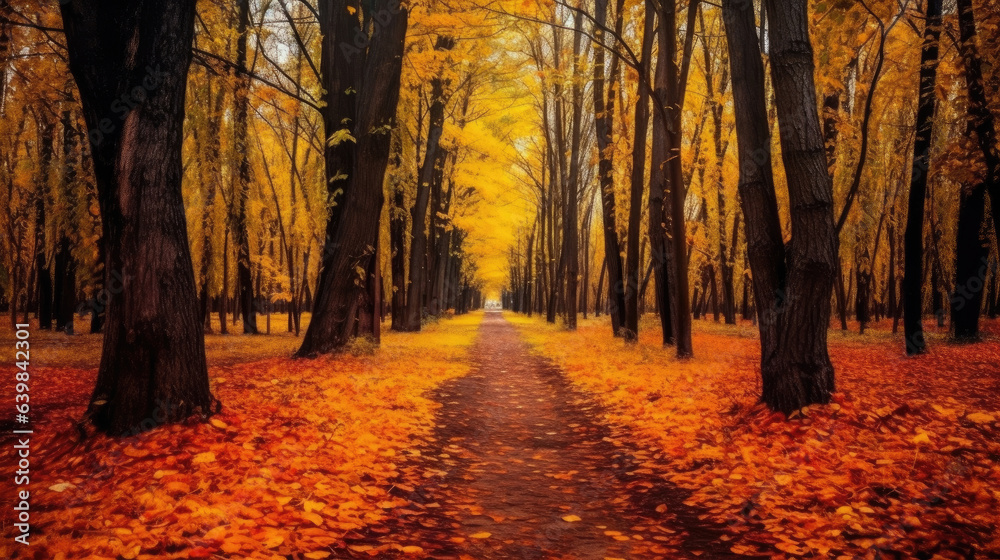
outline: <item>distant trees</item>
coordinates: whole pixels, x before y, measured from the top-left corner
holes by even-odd
[[[107,3],[94,0],[74,0],[61,4],[70,68],[78,86],[88,128],[104,132],[91,145],[103,230],[107,284],[112,270],[127,280],[127,286],[109,300],[102,358],[88,414],[98,429],[116,435],[148,429],[163,421],[176,421],[197,413],[209,415],[218,407],[209,390],[204,345],[181,193],[183,129],[186,85],[194,27],[195,1],[189,0],[156,4]],[[139,96],[143,98],[119,120],[112,121],[114,102],[125,95]]]

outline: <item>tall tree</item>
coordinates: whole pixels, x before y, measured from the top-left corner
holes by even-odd
[[[605,261],[602,272],[606,271],[608,276],[611,324],[615,336],[619,336],[621,328],[624,324],[625,303],[624,299],[623,268],[616,219],[617,208],[614,187],[614,167],[612,138],[615,94],[618,81],[618,72],[620,61],[617,51],[613,51],[610,69],[606,69],[605,42],[608,5],[607,0],[596,0],[595,9],[594,38],[598,44],[594,54],[592,91],[598,154],[598,179],[601,193],[602,221]],[[625,1],[619,0],[616,9],[615,33],[619,36],[623,24],[622,12]],[[600,296],[600,288],[604,283],[598,283],[597,311],[604,304]]]
[[[581,168],[583,156],[581,149],[583,102],[582,83],[579,74],[583,34],[582,30],[583,14],[578,10],[574,15],[573,58],[571,69],[572,82],[571,91],[572,111],[570,131],[570,162],[567,180],[567,205],[564,226],[564,254],[567,261],[566,309],[567,319],[567,327],[571,330],[575,330],[577,326],[579,271],[579,205]]]
[[[100,430],[116,435],[149,429],[162,422],[178,421],[196,413],[207,416],[219,408],[209,389],[204,345],[181,191],[182,164],[181,159],[187,74],[191,58],[195,11],[195,0],[156,3],[100,0],[71,0],[60,3],[71,71],[77,83],[88,129],[101,131],[91,145],[102,222],[105,256],[105,286],[113,270],[127,280],[127,285],[109,300],[101,361],[88,415]],[[145,98],[119,119],[108,113],[115,100],[142,90]]]
[[[377,280],[371,264],[375,259],[380,216],[384,199],[383,183],[391,149],[391,141],[399,95],[403,52],[409,12],[390,0],[379,0],[368,7],[373,11],[363,14],[352,0],[336,0],[321,4],[320,22],[323,35],[322,78],[326,92],[346,91],[335,89],[354,82],[354,110],[344,117],[349,128],[326,128],[327,150],[335,148],[338,133],[342,144],[350,136],[356,148],[350,167],[326,167],[328,185],[346,173],[336,217],[336,231],[328,230],[313,316],[297,355],[306,356],[339,350],[358,334],[360,315],[367,314],[373,322],[379,321],[370,289]],[[371,34],[366,51],[341,53],[339,47],[344,38],[355,36],[340,33],[344,28]],[[343,74],[345,59],[363,69],[361,76],[352,82],[351,77]],[[343,114],[344,107],[336,105],[325,109]],[[370,26],[376,16],[383,24]],[[331,120],[324,114],[324,121],[330,124]]]
[[[431,96],[429,112],[429,126],[424,159],[418,175],[416,200],[411,212],[411,244],[409,274],[409,282],[406,299],[405,330],[412,331],[420,331],[427,280],[427,267],[426,260],[427,240],[426,223],[432,184],[436,174],[444,163],[440,144],[445,118],[445,77],[439,73],[431,81]],[[455,43],[454,37],[440,36],[436,39],[435,50],[440,51],[452,50]]]
[[[981,235],[988,191],[992,212],[994,231],[1000,233],[1000,153],[996,145],[996,133],[993,115],[988,105],[983,84],[982,65],[976,41],[977,37],[975,17],[971,0],[958,0],[960,39],[960,53],[962,58],[968,96],[968,132],[976,134],[987,174],[982,181],[976,179],[964,186],[959,205],[958,228],[956,239],[955,291],[951,296],[952,325],[956,339],[973,340],[979,336],[979,322],[985,286],[989,247]]]
[[[728,40],[734,96],[740,166],[739,190],[747,223],[747,243],[761,338],[762,399],[771,409],[787,413],[809,404],[828,402],[835,383],[826,345],[836,250],[832,205],[832,184],[827,168],[813,78],[813,53],[808,31],[808,1],[764,2],[771,25],[770,38],[771,64],[778,118],[782,133],[780,138],[789,194],[792,236],[787,251],[783,243],[770,157],[771,145],[764,91],[764,69],[759,55],[752,3],[739,0],[723,1],[723,14]]]
[[[650,69],[653,46],[656,34],[655,27],[656,8],[652,0],[646,0],[646,5],[640,59],[637,70],[640,76],[637,86],[637,99],[635,108],[632,165],[630,188],[625,270],[626,274],[625,291],[625,314],[624,337],[627,341],[634,342],[638,340],[639,313],[639,299],[641,267],[640,251],[641,223],[647,153],[646,152],[647,138],[650,115],[649,107],[650,97]]]
[[[248,120],[250,108],[250,79],[247,65],[249,29],[250,25],[250,0],[239,0],[237,11],[237,19],[236,86],[234,94],[234,104],[233,135],[236,146],[234,153],[239,160],[234,180],[234,202],[236,206],[233,227],[237,252],[237,286],[244,333],[251,334],[258,334],[250,255],[248,209],[251,177],[250,170],[248,132]]]
[[[919,96],[911,172],[910,189],[908,197],[908,210],[904,238],[904,274],[902,282],[903,316],[906,354],[911,355],[923,353],[927,350],[921,323],[923,302],[924,204],[927,192],[927,181],[930,168],[929,154],[931,145],[936,104],[935,92],[941,24],[942,0],[928,0],[926,12],[919,81]]]

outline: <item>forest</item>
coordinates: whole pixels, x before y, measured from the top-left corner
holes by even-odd
[[[2,555],[35,559],[237,558],[632,559],[681,558],[1000,559],[1000,141],[1000,0],[0,0],[0,342],[8,359],[1,380]]]

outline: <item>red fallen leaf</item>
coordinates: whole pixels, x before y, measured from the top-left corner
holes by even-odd
[[[209,548],[200,546],[189,549],[186,554],[190,558],[208,558],[212,556],[219,548]]]

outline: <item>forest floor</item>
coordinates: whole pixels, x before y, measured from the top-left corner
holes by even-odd
[[[643,471],[691,493],[685,504],[706,509],[710,519],[726,525],[732,552],[743,554],[773,554],[775,558],[1000,558],[1000,428],[1000,339],[995,322],[986,323],[984,341],[969,345],[949,343],[943,330],[928,324],[930,354],[908,359],[903,352],[902,334],[892,335],[888,320],[876,325],[863,335],[831,329],[829,347],[837,378],[837,391],[830,405],[809,407],[788,420],[759,404],[759,344],[755,328],[748,321],[735,326],[695,321],[694,359],[679,360],[661,346],[659,330],[651,317],[642,326],[639,344],[632,346],[611,338],[609,325],[603,320],[584,320],[576,333],[523,316],[510,317],[535,350],[560,366],[575,387],[596,399],[607,412],[604,421],[615,428],[624,444],[648,450]]]
[[[753,326],[695,321],[695,359],[680,361],[661,347],[652,317],[636,346],[614,339],[604,318],[583,320],[577,332],[514,314],[478,313],[430,324],[421,334],[386,333],[379,351],[362,343],[338,358],[290,360],[298,339],[286,334],[265,337],[211,335],[206,338],[212,388],[225,407],[210,423],[163,427],[132,438],[114,440],[77,429],[95,378],[100,337],[32,332],[32,403],[38,418],[32,438],[32,547],[13,547],[10,510],[4,507],[0,556],[15,558],[418,558],[633,559],[754,556],[821,558],[1000,558],[996,512],[1000,507],[1000,371],[1000,339],[992,322],[982,343],[949,345],[941,334],[931,335],[929,356],[903,357],[901,339],[881,324],[864,335],[831,331],[830,346],[839,384],[834,404],[809,408],[787,420],[757,404],[759,348]],[[6,425],[0,443],[11,444]]]

